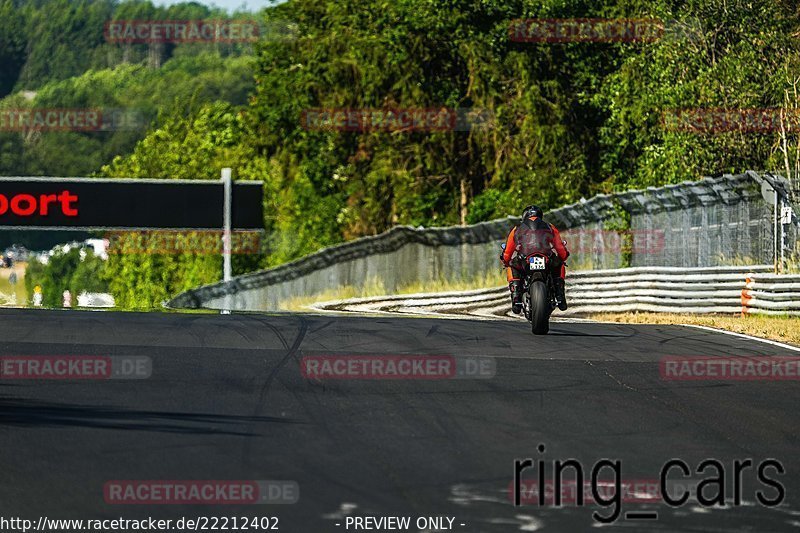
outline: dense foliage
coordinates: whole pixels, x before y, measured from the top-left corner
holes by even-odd
[[[784,90],[797,72],[797,11],[795,3],[736,0],[722,4],[706,0],[642,2],[623,0],[605,3],[553,0],[543,2],[426,0],[358,1],[294,0],[268,11],[267,16],[288,18],[298,24],[298,38],[288,42],[264,42],[258,48],[255,95],[228,139],[238,137],[237,142],[182,152],[180,161],[227,157],[241,177],[267,180],[267,228],[272,238],[271,263],[279,263],[340,240],[381,232],[394,224],[439,225],[482,220],[513,213],[532,199],[550,208],[600,192],[668,183],[724,172],[781,167],[773,135],[736,132],[706,135],[664,129],[663,112],[684,107],[774,107],[784,104]],[[322,108],[432,108],[439,107],[487,109],[495,118],[491,127],[469,131],[364,132],[304,129],[301,120],[304,110]],[[547,43],[513,42],[508,37],[512,19],[561,17],[656,18],[664,21],[665,31],[656,42],[593,42]],[[160,129],[151,136],[152,143],[106,169],[110,174],[173,174],[175,162],[156,153],[170,134]],[[194,133],[212,141],[206,122],[184,117],[172,143]],[[209,167],[205,177],[215,177],[218,167]],[[136,166],[148,159],[147,169]]]
[[[794,0],[607,0],[291,0],[260,12],[261,19],[293,22],[295,39],[265,40],[255,47],[253,61],[219,50],[179,57],[175,51],[156,71],[143,54],[141,64],[109,65],[107,44],[90,45],[53,73],[60,81],[48,81],[36,98],[57,98],[90,86],[92,94],[121,96],[123,105],[135,101],[162,116],[132,151],[129,138],[87,148],[93,169],[116,153],[121,154],[99,172],[107,176],[216,179],[221,167],[233,166],[236,178],[264,180],[268,253],[264,264],[279,264],[340,241],[381,232],[396,224],[441,225],[480,221],[515,213],[532,200],[549,209],[601,192],[657,185],[747,169],[784,170],[794,158],[788,150],[796,140],[796,130],[788,132],[782,152],[779,132],[677,132],[664,127],[664,114],[680,108],[791,108],[799,106],[798,3]],[[494,118],[489,127],[462,131],[344,131],[303,128],[303,111],[319,109],[453,108],[485,110]],[[508,38],[512,20],[571,17],[657,19],[663,22],[663,35],[649,42],[516,42]],[[148,303],[185,286],[176,269],[129,257],[114,265],[119,289]],[[0,77],[0,86],[22,88],[44,78],[34,48],[11,33],[0,31],[0,62],[17,67]],[[58,145],[31,152],[9,149],[0,136],[0,168],[19,168],[13,157],[28,157],[22,166],[56,173],[59,166],[45,156]],[[26,13],[43,0],[9,12],[9,0],[0,0],[0,24],[30,28],[36,19]],[[209,282],[219,278],[218,260],[170,257],[170,261],[202,265],[191,275],[194,281]],[[52,0],[52,5],[83,5],[85,10],[143,9],[140,3]],[[94,140],[64,136],[60,151],[71,152]],[[255,260],[236,263],[238,271],[256,266]],[[85,15],[83,24],[96,24],[97,16]],[[70,165],[69,152],[58,159]]]

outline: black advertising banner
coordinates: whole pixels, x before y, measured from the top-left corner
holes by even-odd
[[[0,228],[85,229],[219,229],[223,227],[223,211],[224,192],[222,181],[152,180],[130,180],[75,178],[0,178]],[[232,229],[263,229],[263,184],[259,182],[234,182],[232,189]]]

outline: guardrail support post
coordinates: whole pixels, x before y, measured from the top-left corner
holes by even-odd
[[[781,203],[777,191],[775,191],[775,203],[773,207],[774,220],[773,229],[773,253],[774,273],[778,274],[779,250],[779,243],[778,226],[781,207]]]

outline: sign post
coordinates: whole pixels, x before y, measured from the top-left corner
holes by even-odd
[[[224,189],[223,226],[223,281],[227,282],[232,279],[231,255],[231,224],[232,202],[232,168],[223,168],[221,178],[223,183]]]
[[[222,168],[221,178],[224,189],[223,216],[223,281],[228,283],[232,278],[232,273],[231,254],[232,250],[231,243],[231,224],[232,202],[232,168]],[[226,304],[222,314],[230,314],[230,295],[226,294],[225,298]]]
[[[764,180],[761,184],[761,190],[762,196],[767,203],[773,207],[773,270],[776,275],[782,269],[783,259],[783,227],[781,221],[783,213],[782,197],[770,181]]]

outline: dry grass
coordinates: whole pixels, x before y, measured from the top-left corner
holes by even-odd
[[[279,309],[287,311],[307,311],[310,305],[319,302],[365,297],[436,292],[463,291],[506,286],[505,274],[498,272],[489,272],[485,275],[471,280],[459,281],[438,280],[423,282],[416,282],[393,291],[388,291],[379,280],[373,279],[368,280],[362,285],[357,287],[347,286],[329,290],[310,296],[299,296],[282,301]]]
[[[592,315],[592,319],[615,322],[643,324],[687,324],[707,326],[783,342],[794,345],[800,346],[800,317],[791,317],[748,315],[743,317],[736,315],[702,315],[655,313],[608,313]]]

